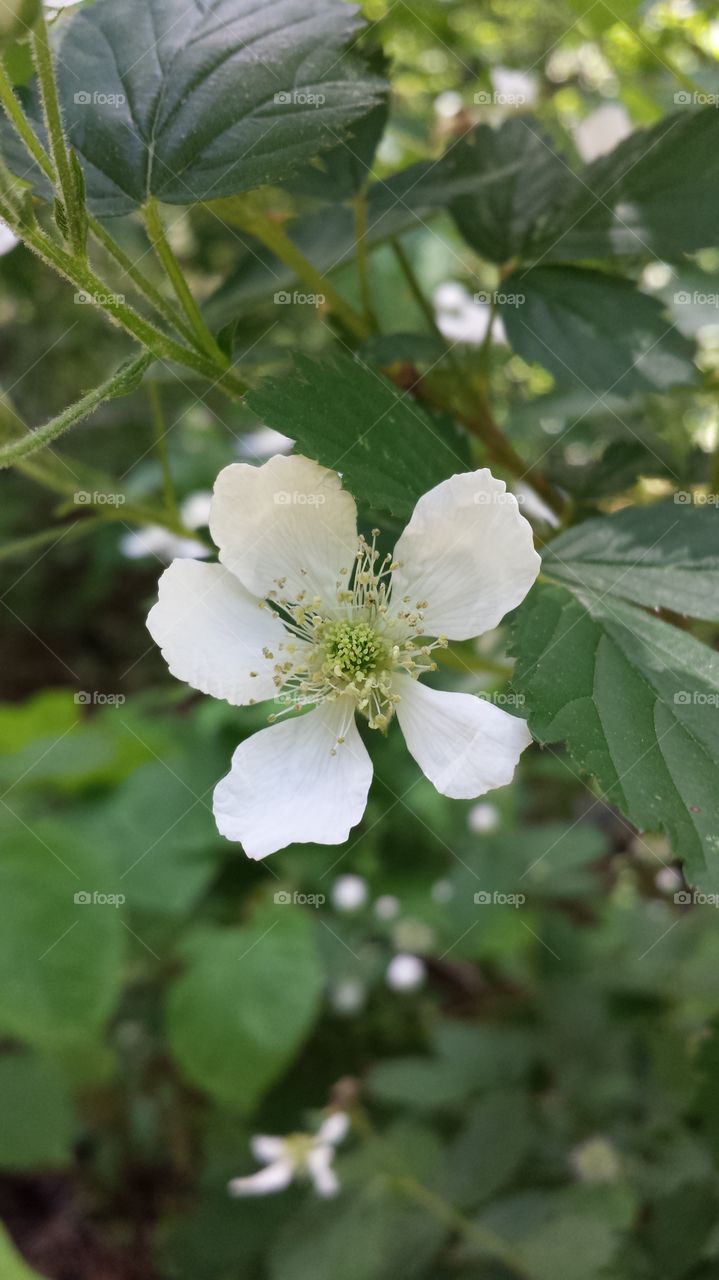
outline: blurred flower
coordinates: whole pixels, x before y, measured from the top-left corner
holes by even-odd
[[[471,832],[475,834],[487,834],[496,830],[500,822],[500,813],[496,806],[486,801],[473,806],[468,813],[467,824]]]
[[[210,553],[207,547],[199,539],[183,538],[161,526],[149,525],[124,535],[120,544],[123,554],[132,560],[150,556],[170,562],[177,557],[189,557],[206,558]],[[208,524],[212,495],[208,492],[198,492],[188,497],[181,505],[180,512],[182,522],[187,529],[198,529]]]
[[[386,982],[390,989],[399,992],[412,992],[419,989],[425,982],[427,973],[424,961],[417,956],[409,953],[399,953],[393,957],[388,966],[386,973]]]
[[[621,1165],[619,1155],[611,1142],[604,1137],[599,1136],[588,1139],[570,1151],[569,1161],[576,1175],[582,1182],[599,1183],[615,1181],[621,1174]]]
[[[374,912],[378,919],[385,921],[390,921],[396,918],[401,908],[400,900],[395,895],[382,895],[374,902]]]
[[[362,877],[352,874],[346,874],[337,878],[332,887],[331,894],[332,903],[336,910],[346,913],[354,912],[366,904],[368,897],[368,888],[367,883]]]
[[[432,951],[437,943],[433,928],[423,921],[412,918],[405,918],[397,922],[394,927],[392,933],[394,945],[398,951],[403,952],[408,951],[412,952],[427,953]]]
[[[363,1008],[366,998],[366,986],[357,979],[346,978],[339,981],[331,987],[329,997],[331,1007],[337,1014],[350,1015],[358,1012]]]
[[[285,1137],[258,1135],[252,1139],[251,1146],[254,1158],[267,1166],[253,1175],[232,1179],[228,1185],[229,1194],[238,1197],[273,1194],[284,1189],[298,1177],[309,1178],[319,1196],[326,1198],[336,1195],[339,1190],[339,1182],[332,1166],[336,1147],[345,1137],[349,1129],[349,1118],[344,1112],[334,1112],[325,1120],[316,1134],[296,1133]]]
[[[492,84],[500,105],[505,101],[507,105],[532,105],[536,103],[538,96],[538,77],[535,73],[504,67],[494,67],[491,72]]]
[[[258,462],[264,461],[275,455],[289,453],[294,445],[294,441],[283,434],[268,426],[262,426],[241,436],[239,440],[238,451],[240,457]]]
[[[0,220],[0,256],[3,256],[13,250],[20,242],[19,238],[11,231],[7,224]]]
[[[514,497],[487,469],[454,475],[421,497],[393,553],[384,557],[357,532],[355,500],[341,488],[339,475],[300,455],[274,457],[260,467],[236,463],[219,473],[212,503],[209,528],[220,549],[220,564],[177,559],[161,577],[159,598],[146,624],[175,676],[195,688],[239,706],[277,697],[280,709],[267,728],[242,742],[235,752],[230,773],[214,790],[214,813],[220,833],[242,843],[249,858],[261,858],[292,842],[343,843],[364,812],[372,774],[371,760],[357,730],[355,714],[364,715],[370,728],[385,731],[396,714],[412,757],[441,794],[469,800],[508,783],[531,736],[525,722],[492,703],[469,694],[437,691],[418,679],[437,668],[432,651],[490,630],[523,599],[540,570],[531,530]],[[279,718],[309,708],[312,715]]]
[[[631,120],[625,108],[619,104],[608,103],[599,107],[576,126],[574,130],[574,139],[580,156],[587,164],[610,151],[632,132]]]
[[[440,879],[433,884],[431,890],[432,899],[436,902],[442,904],[446,903],[454,897],[455,893],[455,887],[449,879]]]
[[[684,882],[681,873],[671,866],[667,866],[660,869],[657,873],[655,879],[655,885],[661,891],[667,893],[673,893],[682,888]]]
[[[485,339],[491,316],[491,307],[487,302],[475,300],[463,284],[456,282],[444,282],[434,292],[433,299],[436,313],[437,325],[444,337],[453,342],[461,342],[471,345],[480,345]],[[504,326],[500,317],[495,316],[492,331],[493,342],[502,343],[506,341]]]

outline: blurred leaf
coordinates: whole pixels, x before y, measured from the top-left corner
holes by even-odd
[[[620,1242],[618,1226],[607,1213],[602,1196],[584,1195],[584,1188],[567,1188],[556,1193],[530,1192],[509,1198],[492,1207],[478,1220],[480,1225],[489,1227],[511,1246],[526,1269],[527,1277],[533,1280],[556,1280],[560,1277],[571,1276],[573,1280],[603,1280],[605,1269],[616,1255]]]
[[[48,1061],[25,1053],[11,1052],[0,1055],[0,1166],[6,1169],[28,1169],[66,1163],[70,1160],[75,1129],[75,1120],[73,1106],[62,1079],[55,1066]]]
[[[627,279],[584,268],[548,266],[515,273],[503,283],[500,308],[510,345],[529,363],[536,362],[550,370],[560,384],[577,384],[600,395],[610,392],[628,397],[635,392],[659,390],[694,381],[693,346],[666,318],[658,301],[643,294]]]
[[[38,1273],[28,1267],[15,1249],[8,1234],[2,1226],[0,1226],[0,1266],[2,1270],[3,1280],[45,1280]]]
[[[437,1186],[442,1196],[463,1209],[470,1208],[495,1195],[509,1182],[526,1156],[532,1135],[529,1119],[527,1095],[523,1092],[493,1091],[470,1109],[463,1118],[461,1132],[445,1151],[445,1169]]]
[[[310,921],[299,908],[280,906],[239,929],[200,929],[185,942],[186,968],[171,990],[168,1001],[167,1022],[170,1045],[179,1065],[192,1081],[234,1112],[248,1111],[288,1065],[311,1030],[318,1009],[322,979]]]
[[[340,354],[320,364],[301,356],[296,359],[296,376],[266,381],[259,390],[248,393],[247,403],[267,424],[296,440],[300,452],[343,474],[345,485],[357,500],[375,510],[385,510],[397,516],[410,516],[417,498],[440,481],[467,467],[466,447],[462,436],[449,418],[428,413],[407,394],[401,394],[386,379],[363,364]]]

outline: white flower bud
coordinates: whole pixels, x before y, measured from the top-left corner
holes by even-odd
[[[423,961],[417,956],[407,953],[399,953],[391,960],[386,973],[386,981],[391,990],[399,992],[411,992],[417,990],[424,984],[426,977],[426,967]]]
[[[354,912],[366,904],[368,897],[368,888],[367,883],[362,877],[352,874],[348,874],[339,877],[334,883],[331,893],[332,903],[337,911],[348,913]]]

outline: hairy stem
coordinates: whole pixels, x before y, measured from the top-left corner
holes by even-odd
[[[61,193],[69,241],[75,254],[84,257],[86,249],[87,223],[84,205],[84,193],[80,188],[79,169],[73,165],[65,133],[58,93],[53,59],[44,10],[42,6],[31,37],[32,50],[39,83],[43,110],[54,171],[58,187]]]
[[[397,1189],[422,1206],[437,1219],[476,1245],[484,1252],[508,1266],[516,1275],[528,1280],[532,1280],[532,1274],[522,1256],[491,1230],[467,1218],[449,1203],[427,1188],[413,1177],[401,1175],[392,1180]]]
[[[185,278],[184,274],[175,257],[165,233],[157,202],[151,197],[144,207],[144,217],[147,231],[156,254],[182,306],[198,344],[219,367],[227,366],[229,362],[228,358],[218,345],[204,320]]]

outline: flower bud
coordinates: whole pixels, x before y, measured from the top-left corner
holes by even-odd
[[[40,12],[40,0],[0,0],[0,44],[28,35]]]

